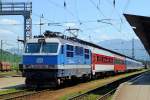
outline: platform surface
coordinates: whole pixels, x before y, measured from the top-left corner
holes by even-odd
[[[150,71],[148,72],[147,72],[142,75],[136,79],[122,84],[120,85],[114,95],[112,100],[150,100]]]
[[[0,91],[3,90],[5,90],[19,87],[25,84],[25,78],[21,77],[6,77],[4,78],[0,78]]]

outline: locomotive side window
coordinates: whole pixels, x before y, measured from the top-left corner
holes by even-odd
[[[73,57],[73,52],[67,52],[67,57]]]
[[[85,59],[89,59],[89,49],[85,49],[84,51],[85,55],[84,53],[85,56]]]
[[[67,45],[67,50],[69,51],[73,51],[73,46],[71,45]]]
[[[64,46],[62,44],[61,49],[61,54],[65,53],[64,52]]]
[[[73,57],[74,55],[73,56],[74,50],[73,52],[74,48],[72,45],[67,45],[67,51],[66,56],[69,57]]]
[[[78,46],[76,46],[75,49],[75,54],[78,55],[82,56],[83,54],[83,48]]]

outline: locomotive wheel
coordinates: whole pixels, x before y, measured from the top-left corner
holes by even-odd
[[[28,89],[30,86],[30,82],[31,80],[27,78],[25,80],[25,84]]]
[[[29,88],[36,88],[37,86],[37,85],[34,80],[30,79],[31,78],[26,78],[25,83],[26,87]]]

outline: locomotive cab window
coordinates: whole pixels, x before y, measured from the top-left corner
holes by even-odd
[[[73,57],[74,55],[73,56],[74,51],[74,47],[71,45],[65,45],[67,46],[67,50],[66,55],[68,57]]]
[[[39,53],[40,52],[41,44],[39,43],[27,43],[25,50],[25,53]]]
[[[42,52],[45,53],[57,53],[58,45],[58,43],[44,43],[42,47]]]

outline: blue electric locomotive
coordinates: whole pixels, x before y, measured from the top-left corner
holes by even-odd
[[[68,78],[70,79],[73,77],[83,77],[90,76],[91,72],[91,52],[86,45],[81,44],[76,42],[72,42],[66,39],[45,36],[45,37],[29,39],[26,44],[25,48],[25,52],[23,55],[22,61],[23,67],[23,76],[26,77],[26,85],[34,87],[38,85],[39,86],[50,86],[59,85],[64,80]]]

